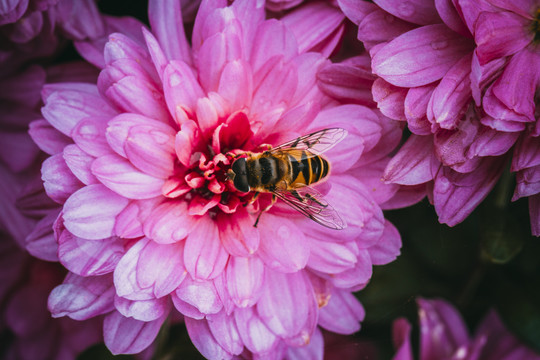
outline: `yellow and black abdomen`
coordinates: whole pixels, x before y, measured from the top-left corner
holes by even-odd
[[[291,171],[291,177],[289,185],[292,188],[296,188],[316,183],[328,176],[330,166],[328,161],[323,157],[304,150],[292,150],[287,152],[289,159]]]

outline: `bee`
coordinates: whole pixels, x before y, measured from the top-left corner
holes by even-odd
[[[330,172],[330,162],[320,154],[330,149],[342,140],[347,134],[347,130],[340,128],[327,128],[292,140],[273,148],[268,145],[268,150],[259,153],[247,152],[238,154],[229,171],[229,177],[236,189],[241,192],[255,191],[254,200],[261,193],[269,193],[273,195],[271,205],[260,212],[254,225],[256,227],[262,212],[267,211],[278,198],[315,222],[332,229],[342,229],[346,227],[345,223],[334,209],[323,197],[319,192],[310,186],[321,182],[327,178]]]

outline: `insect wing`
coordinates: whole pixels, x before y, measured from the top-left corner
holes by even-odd
[[[308,186],[307,186],[294,190],[280,190],[273,192],[276,196],[295,209],[309,218],[326,227],[339,230],[345,228],[346,224],[341,218],[337,212],[323,197],[318,191]]]
[[[271,151],[291,149],[308,150],[314,154],[319,155],[330,149],[342,140],[344,139],[347,134],[347,130],[340,128],[329,128],[302,136],[273,148]]]

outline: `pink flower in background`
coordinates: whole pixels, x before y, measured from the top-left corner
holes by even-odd
[[[75,321],[67,318],[53,319],[47,307],[47,299],[50,292],[55,286],[61,283],[66,271],[60,264],[41,261],[30,256],[19,248],[7,233],[2,231],[0,241],[0,255],[3,260],[0,264],[1,281],[0,292],[1,314],[0,329],[9,331],[12,335],[12,339],[7,347],[3,349],[3,358],[7,360],[72,359],[88,347],[101,341],[101,319],[97,318],[82,322]]]
[[[317,39],[297,36],[308,22],[266,21],[264,9],[252,1],[203,1],[198,12],[190,47],[184,35],[179,2],[150,1],[149,16],[152,32],[129,25],[110,35],[106,44],[100,39],[75,44],[83,57],[102,68],[97,85],[85,82],[47,84],[43,89],[43,118],[32,123],[30,133],[40,148],[51,155],[41,166],[46,193],[63,207],[53,227],[60,261],[70,272],[62,284],[52,291],[48,306],[55,317],[68,316],[79,321],[104,314],[104,340],[113,353],[138,353],[151,344],[171,310],[183,314],[191,340],[205,357],[220,359],[248,353],[275,358],[313,355],[322,358],[323,345],[319,327],[345,335],[358,330],[365,311],[351,293],[364,287],[371,277],[372,266],[388,263],[398,255],[401,243],[397,230],[383,217],[381,206],[399,206],[400,187],[379,182],[389,154],[399,141],[401,130],[379,113],[365,106],[335,100],[318,89],[317,71],[331,65],[324,54],[332,53],[332,41],[319,48]],[[252,194],[237,193],[225,176],[231,165],[230,151],[254,151],[263,143],[275,145],[322,128],[345,127],[350,135],[327,154],[333,166],[330,179],[319,188],[349,225],[344,231],[332,231],[318,225],[279,202],[261,216],[257,229],[253,225],[260,210],[268,205],[270,196],[262,195],[251,204]],[[336,8],[317,5],[308,11],[334,16]],[[319,36],[331,39],[341,19]]]
[[[474,332],[474,336],[470,336],[467,328],[458,311],[450,304],[443,300],[432,300],[418,299],[420,335],[420,360],[429,359],[463,359],[472,360],[523,359],[538,360],[540,356],[520,342],[507,330],[496,312],[492,310],[487,314]],[[410,339],[411,325],[404,317],[394,321],[393,330],[393,336],[396,353],[393,360],[411,360],[416,358],[412,352],[412,345]]]
[[[487,45],[477,47],[479,37],[485,38],[489,31],[481,28],[488,20],[476,20],[479,14],[486,13],[478,19],[490,18],[494,7],[484,0],[473,6],[465,2],[431,1],[418,1],[405,4],[378,1],[374,4],[341,0],[339,4],[346,15],[359,26],[358,37],[370,52],[373,72],[379,76],[372,88],[374,98],[383,114],[393,119],[407,122],[409,130],[413,133],[388,165],[384,178],[388,182],[418,187],[425,186],[441,222],[452,226],[464,220],[487,195],[494,186],[506,166],[512,148],[520,136],[518,132],[505,130],[493,125],[497,121],[479,98],[484,94],[488,94],[505,60],[493,57],[486,60],[480,51]],[[538,180],[533,174],[536,163],[527,161],[527,175],[518,175],[518,181],[526,190],[523,194],[536,194]],[[531,222],[534,234],[539,235],[538,203],[531,197]],[[527,42],[508,37],[508,47]],[[497,48],[500,41],[494,41],[490,46]],[[533,74],[527,79],[537,79]],[[526,6],[532,9],[532,2]],[[505,21],[501,16],[497,21]],[[526,87],[536,89],[536,85]],[[513,171],[520,169],[514,165]],[[499,24],[498,29],[506,28]]]

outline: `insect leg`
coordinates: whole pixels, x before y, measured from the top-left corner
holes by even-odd
[[[263,212],[267,211],[273,206],[277,199],[277,198],[275,194],[272,194],[272,200],[270,204],[266,207],[260,211],[255,222],[253,226],[256,227],[257,227],[258,223]],[[257,195],[259,194],[258,192]]]

